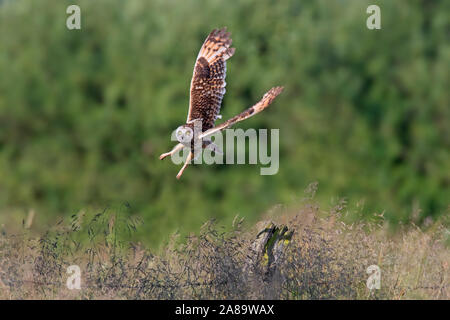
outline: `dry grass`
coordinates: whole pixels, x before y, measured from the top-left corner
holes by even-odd
[[[294,214],[284,215],[273,222],[286,224],[294,234],[278,264],[269,273],[257,263],[249,266],[249,257],[253,255],[251,247],[256,235],[266,222],[262,222],[249,231],[241,222],[235,222],[230,232],[208,221],[197,234],[181,240],[175,237],[156,254],[138,244],[134,244],[116,235],[134,231],[140,221],[114,213],[104,212],[91,216],[83,213],[73,216],[70,224],[59,223],[40,238],[31,238],[25,229],[21,235],[0,235],[0,298],[5,299],[417,299],[449,299],[449,250],[444,242],[448,240],[448,229],[436,222],[425,231],[413,226],[405,227],[392,236],[382,220],[371,224],[345,224],[341,217],[346,205],[342,203],[324,213],[318,205],[311,201],[305,203]],[[70,290],[66,288],[67,266],[79,265],[82,271],[82,290]],[[366,288],[367,267],[374,264],[381,268],[381,289],[372,291]]]

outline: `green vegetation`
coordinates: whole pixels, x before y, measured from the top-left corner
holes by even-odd
[[[87,208],[98,210],[128,202],[131,214],[139,212],[144,222],[136,236],[155,246],[177,229],[183,234],[196,230],[205,221],[214,218],[229,226],[236,213],[255,223],[264,211],[279,203],[295,204],[306,186],[314,180],[320,184],[318,202],[327,207],[332,199],[350,198],[348,221],[381,213],[393,224],[413,220],[420,226],[425,220],[448,214],[450,194],[450,132],[449,84],[450,44],[448,40],[450,1],[376,1],[382,12],[382,30],[373,31],[366,28],[366,7],[375,1],[345,0],[339,1],[319,0],[263,1],[259,0],[223,1],[112,0],[74,1],[81,6],[82,29],[70,31],[65,27],[66,7],[75,2],[48,0],[0,1],[0,222],[10,227],[18,224],[32,208],[36,213],[34,228],[43,230],[59,216],[68,217]],[[185,120],[189,100],[188,91],[195,57],[206,35],[214,28],[228,26],[237,52],[228,62],[227,89],[222,114],[227,119],[254,103],[272,86],[285,85],[285,91],[268,110],[238,126],[242,128],[280,128],[280,170],[276,176],[260,176],[258,165],[202,165],[189,167],[180,181],[174,179],[179,168],[169,162],[159,162],[158,155],[172,147],[170,133]]]
[[[126,217],[123,212],[102,212],[94,215],[82,214],[73,216],[69,223],[58,223],[40,238],[31,237],[27,228],[17,235],[0,235],[0,299],[450,299],[449,267],[450,251],[443,244],[449,233],[440,223],[433,223],[426,232],[414,227],[400,230],[395,237],[389,236],[385,222],[345,224],[340,219],[348,213],[341,205],[325,212],[314,200],[307,200],[290,215],[276,214],[275,224],[284,223],[292,233],[287,243],[283,241],[284,249],[277,257],[277,263],[266,268],[267,259],[251,259],[256,254],[267,253],[267,247],[254,246],[257,233],[270,224],[266,220],[250,229],[244,228],[240,220],[236,218],[229,232],[211,222],[205,223],[198,234],[178,240],[176,235],[157,252],[149,251],[145,246],[131,242],[123,235],[134,230],[138,221]],[[69,290],[66,285],[69,277],[67,268],[74,265],[80,266],[81,290]],[[380,266],[380,289],[369,290],[366,285],[370,275],[365,271],[372,265]]]

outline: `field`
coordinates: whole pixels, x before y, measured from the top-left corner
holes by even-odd
[[[266,215],[264,220],[250,228],[237,216],[233,222],[232,228],[228,230],[212,221],[206,222],[198,232],[182,239],[176,234],[158,250],[150,250],[142,245],[117,236],[125,229],[132,232],[139,223],[138,218],[130,219],[117,212],[103,212],[93,215],[84,214],[72,217],[69,223],[60,222],[40,238],[31,238],[25,227],[20,235],[3,235],[0,239],[0,298],[5,299],[450,299],[449,262],[450,258],[448,229],[438,222],[428,225],[425,232],[411,223],[392,234],[382,216],[376,216],[371,223],[346,223],[342,221],[348,213],[344,203],[324,211],[312,198],[305,198],[301,207],[274,211]],[[283,254],[277,255],[265,247],[255,245],[258,233],[273,222],[277,226],[287,226],[289,236],[282,238]],[[80,289],[67,289],[69,274],[66,269],[72,265],[79,266],[81,273]],[[368,266],[377,265],[381,271],[379,288],[368,289]]]
[[[124,299],[233,298],[266,299],[449,299],[450,137],[450,81],[449,1],[401,0],[240,0],[232,2],[221,0],[73,0],[0,0],[0,299]],[[214,29],[224,27],[230,31],[236,53],[227,61],[226,90],[220,113],[225,121],[256,103],[271,87],[284,86],[284,90],[266,110],[238,124],[234,128],[279,130],[279,141],[270,140],[267,145],[278,145],[279,169],[275,175],[260,175],[264,163],[250,164],[250,143],[245,141],[245,164],[196,164],[189,166],[179,181],[175,177],[181,166],[158,157],[174,145],[170,134],[185,121],[190,99],[189,92],[194,63],[204,39]],[[376,2],[381,11],[381,29],[367,28],[368,6]],[[82,289],[67,289],[68,266],[80,266]],[[80,6],[80,30],[67,28],[68,4]],[[380,289],[369,289],[366,281],[371,280],[381,279]],[[225,157],[238,158],[238,152],[225,151]]]

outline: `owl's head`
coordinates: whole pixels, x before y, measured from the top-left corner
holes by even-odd
[[[176,138],[180,143],[185,144],[189,144],[191,141],[193,137],[193,129],[187,126],[183,125],[179,127],[176,130],[175,135],[176,133]]]

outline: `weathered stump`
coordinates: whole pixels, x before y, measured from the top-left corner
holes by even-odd
[[[277,271],[277,267],[281,264],[284,254],[286,248],[289,244],[294,232],[288,230],[287,226],[282,225],[278,226],[271,222],[265,223],[265,228],[258,233],[255,240],[252,244],[250,250],[245,268],[245,270],[251,274],[262,277],[263,281],[269,280]]]

